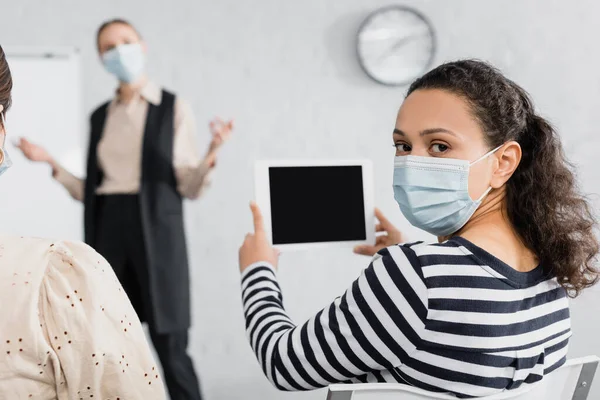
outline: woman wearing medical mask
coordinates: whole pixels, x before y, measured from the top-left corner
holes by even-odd
[[[165,391],[140,321],[110,266],[102,256],[82,243],[0,235],[0,371],[0,399],[117,399],[165,399]],[[11,106],[12,76],[1,46],[0,48],[0,174],[9,173],[10,160],[4,146],[7,134],[5,119]]]
[[[75,177],[59,165],[44,149],[25,140],[21,141],[20,148],[29,160],[45,162],[51,166],[54,178],[66,188],[73,198],[84,202],[85,240],[108,260],[126,291],[141,320],[148,322],[150,335],[162,365],[166,383],[172,400],[201,398],[198,381],[187,349],[190,324],[190,289],[186,243],[184,230],[182,198],[196,199],[206,187],[219,149],[231,132],[232,124],[217,120],[210,123],[213,137],[205,157],[200,157],[194,140],[195,130],[192,111],[187,103],[150,81],[145,74],[146,47],[137,31],[125,20],[111,20],[98,29],[97,42],[100,57],[107,71],[121,82],[114,98],[94,111],[91,117],[91,132],[85,180]]]
[[[248,235],[239,252],[243,299],[248,337],[266,376],[281,390],[309,390],[337,382],[402,382],[432,391],[450,392],[463,397],[483,397],[542,379],[564,363],[571,334],[568,300],[596,282],[599,274],[593,265],[600,246],[593,232],[596,222],[583,196],[578,193],[573,172],[565,159],[557,133],[535,111],[530,98],[522,88],[485,63],[468,60],[442,64],[413,83],[399,111],[392,137],[395,152],[393,188],[402,213],[413,225],[439,237],[439,243],[395,244],[403,236],[380,214],[380,231],[387,230],[370,265],[342,296],[300,326],[293,323],[282,306],[282,294],[276,278],[277,256],[266,240],[260,211],[252,204],[255,233]]]

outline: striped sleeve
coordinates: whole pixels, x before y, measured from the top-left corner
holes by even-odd
[[[352,283],[345,293],[301,325],[294,324],[283,307],[282,295],[273,267],[266,263],[257,263],[247,268],[242,275],[242,298],[248,339],[267,378],[280,390],[309,390],[327,386],[333,383],[362,380],[367,373],[388,370],[401,366],[414,352],[423,332],[427,315],[427,291],[421,270],[415,258],[411,259],[413,252],[408,247],[396,246],[381,251],[357,280]]]

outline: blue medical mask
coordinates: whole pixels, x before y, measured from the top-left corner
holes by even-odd
[[[0,148],[0,175],[2,175],[6,170],[12,166],[12,162],[5,148],[6,138],[6,132],[4,132],[5,137],[4,139],[4,143],[2,144],[2,148]],[[0,112],[2,123],[4,130],[6,130],[6,124],[3,112]]]
[[[110,73],[114,74],[121,82],[130,83],[134,82],[143,75],[145,64],[145,55],[140,43],[135,43],[133,44],[122,44],[106,52],[102,55],[102,59],[105,69]]]
[[[399,205],[402,213],[412,225],[437,236],[446,236],[456,232],[465,225],[479,206],[486,195],[493,189],[489,187],[478,200],[472,200],[468,191],[469,170],[471,166],[486,158],[498,150],[501,145],[470,164],[468,160],[414,156],[395,156],[393,186],[395,199]]]

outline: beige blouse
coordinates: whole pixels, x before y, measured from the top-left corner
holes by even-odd
[[[31,399],[37,400],[118,399],[165,399],[164,387],[138,318],[109,264],[96,252],[82,243],[68,242],[55,242],[43,239],[0,236],[0,399],[12,400]]]
[[[147,82],[129,103],[119,102],[118,94],[109,105],[103,135],[97,148],[99,165],[104,174],[103,181],[96,191],[97,194],[134,194],[139,192],[140,185],[143,137],[149,103],[156,105],[161,104],[162,90],[152,82]],[[195,124],[192,110],[188,103],[177,97],[174,112],[174,134],[173,163],[179,191],[182,196],[192,199],[198,198],[209,181],[208,176],[210,169],[199,156],[195,139]],[[63,168],[59,166],[54,175],[55,179],[62,184],[75,199],[81,201],[84,195],[84,180],[76,177]]]

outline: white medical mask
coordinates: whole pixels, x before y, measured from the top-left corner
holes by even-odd
[[[6,138],[6,132],[5,130],[4,135],[5,137],[1,148],[0,149],[0,175],[2,175],[6,170],[12,166],[12,162],[5,148]],[[4,112],[0,111],[2,122],[3,129],[6,130],[6,124],[4,114]]]
[[[403,214],[412,225],[437,236],[447,236],[461,229],[468,221],[492,188],[488,188],[477,200],[472,200],[468,191],[469,170],[471,166],[495,153],[501,145],[471,163],[466,160],[444,158],[413,156],[396,156],[394,164],[394,175],[393,182],[394,196]]]
[[[102,56],[102,60],[105,68],[108,72],[114,74],[121,82],[130,83],[135,82],[143,74],[145,66],[145,55],[142,47],[140,43],[135,43],[131,44],[123,44],[105,52]]]

